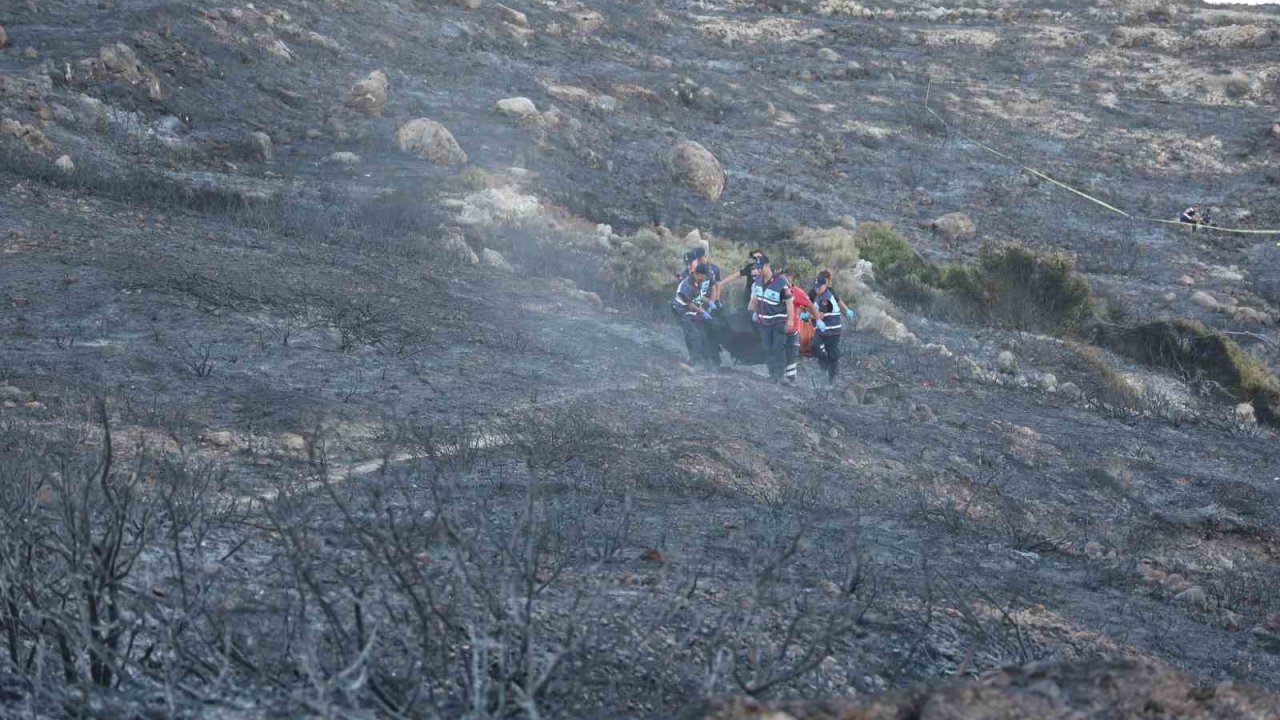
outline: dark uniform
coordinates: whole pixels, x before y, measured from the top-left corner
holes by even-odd
[[[788,319],[786,303],[791,297],[790,285],[785,276],[775,273],[766,284],[753,284],[753,292],[757,300],[757,321],[770,375],[775,382],[783,378],[786,367],[788,337],[786,329]]]
[[[811,346],[813,354],[820,366],[827,371],[829,379],[833,381],[837,374],[840,355],[840,342],[843,328],[842,315],[839,300],[824,277],[812,292],[816,324],[815,336]]]
[[[685,277],[679,284],[672,302],[673,311],[677,314],[689,354],[690,365],[710,364],[707,321],[711,318],[705,309],[705,298],[700,290],[699,275],[704,268],[700,265],[694,274]]]

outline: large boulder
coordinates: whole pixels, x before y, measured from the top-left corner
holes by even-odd
[[[691,141],[684,141],[673,147],[667,156],[666,163],[672,179],[690,190],[703,199],[712,202],[718,201],[722,195],[725,183],[725,172],[717,158],[701,144]]]
[[[467,163],[467,156],[444,125],[426,118],[419,118],[406,123],[397,130],[397,144],[401,150],[440,165],[458,165]]]
[[[381,70],[375,70],[351,87],[348,92],[345,102],[346,107],[358,112],[377,116],[381,115],[388,101],[389,95],[389,82],[385,73]]]
[[[932,231],[948,244],[954,245],[959,242],[972,240],[976,235],[976,226],[970,217],[960,212],[952,212],[939,217],[930,224]]]

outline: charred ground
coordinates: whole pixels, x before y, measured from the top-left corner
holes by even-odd
[[[407,2],[83,3],[26,0],[0,13],[0,115],[5,121],[0,202],[0,524],[0,701],[29,716],[502,715],[667,717],[725,693],[789,699],[877,693],[1027,663],[1126,658],[1184,669],[1200,684],[1228,680],[1280,688],[1280,458],[1272,431],[1232,412],[1240,398],[1193,375],[1118,358],[1087,333],[1019,334],[996,320],[889,309],[918,340],[859,331],[839,386],[772,389],[747,368],[708,378],[683,369],[678,336],[645,294],[598,269],[626,261],[656,220],[655,247],[676,247],[691,228],[741,244],[782,244],[800,228],[885,220],[933,264],[977,259],[982,241],[1016,240],[1038,252],[1070,252],[1113,327],[1194,318],[1238,341],[1263,369],[1276,366],[1280,255],[1272,242],[1127,222],[1028,177],[958,135],[993,143],[1044,171],[1136,212],[1167,218],[1195,200],[1218,206],[1223,224],[1276,228],[1277,14],[1166,4],[997,3],[955,10],[886,3],[550,5],[457,6]],[[663,154],[684,138],[706,145],[727,171],[724,197],[709,204],[668,179]],[[417,116],[444,123],[469,160],[444,168],[397,149],[396,129]],[[390,78],[387,106],[370,115],[345,106],[349,87],[379,68]],[[930,221],[953,210],[972,217],[977,237],[946,242]],[[528,96],[541,113],[522,122],[496,112],[496,101]],[[1011,351],[1022,367],[997,369],[999,350]],[[922,111],[926,92],[947,126]]]

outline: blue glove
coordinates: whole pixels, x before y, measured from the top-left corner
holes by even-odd
[[[712,317],[708,312],[704,311],[702,313],[702,317],[703,319],[708,321],[712,320]]]
[[[808,321],[811,317],[807,311],[800,311],[799,318],[804,321]]]
[[[851,322],[856,321],[857,314],[855,310],[851,307],[847,307],[845,311],[845,315]]]
[[[708,304],[708,311],[713,311],[717,309],[720,305],[719,301],[711,300]]]

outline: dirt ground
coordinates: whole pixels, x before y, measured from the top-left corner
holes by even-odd
[[[609,223],[615,238],[655,224],[768,247],[795,227],[886,220],[929,259],[970,258],[985,239],[1072,253],[1094,290],[1142,318],[1197,318],[1235,338],[1266,367],[1280,362],[1280,254],[1271,238],[1197,232],[1119,218],[976,147],[970,137],[1135,213],[1168,219],[1194,201],[1213,206],[1222,225],[1277,228],[1280,14],[1177,3],[989,2],[953,9],[894,2],[481,3],[477,8],[400,0],[263,0],[250,5],[16,0],[0,12],[0,117],[40,131],[0,131],[0,567],[0,703],[16,717],[672,717],[728,695],[730,704],[836,698],[859,704],[1006,673],[1018,687],[1097,662],[1184,672],[1196,688],[1235,681],[1250,698],[1280,689],[1280,459],[1275,436],[1185,379],[1101,354],[1111,371],[1174,399],[1152,411],[1115,406],[1083,344],[897,312],[919,343],[854,332],[834,387],[806,360],[797,386],[770,386],[759,368],[692,371],[670,318],[601,280],[602,251],[530,245],[516,223],[460,220],[474,193],[498,177],[539,198],[568,229]],[[666,178],[662,155],[682,138],[705,144],[727,171],[723,198],[707,203]],[[397,150],[395,129],[416,116],[444,123],[469,160],[444,167]],[[370,116],[343,106],[348,87],[377,68],[391,81],[385,110]],[[978,226],[976,239],[947,244],[927,221],[960,210]],[[560,115],[517,122],[494,107],[514,95]],[[102,50],[120,41],[135,49],[139,67],[115,73]],[[498,248],[514,268],[468,257]],[[1001,349],[1017,355],[1017,372],[996,370]],[[1107,717],[1105,700],[1069,709]],[[267,134],[269,159],[246,134]]]

